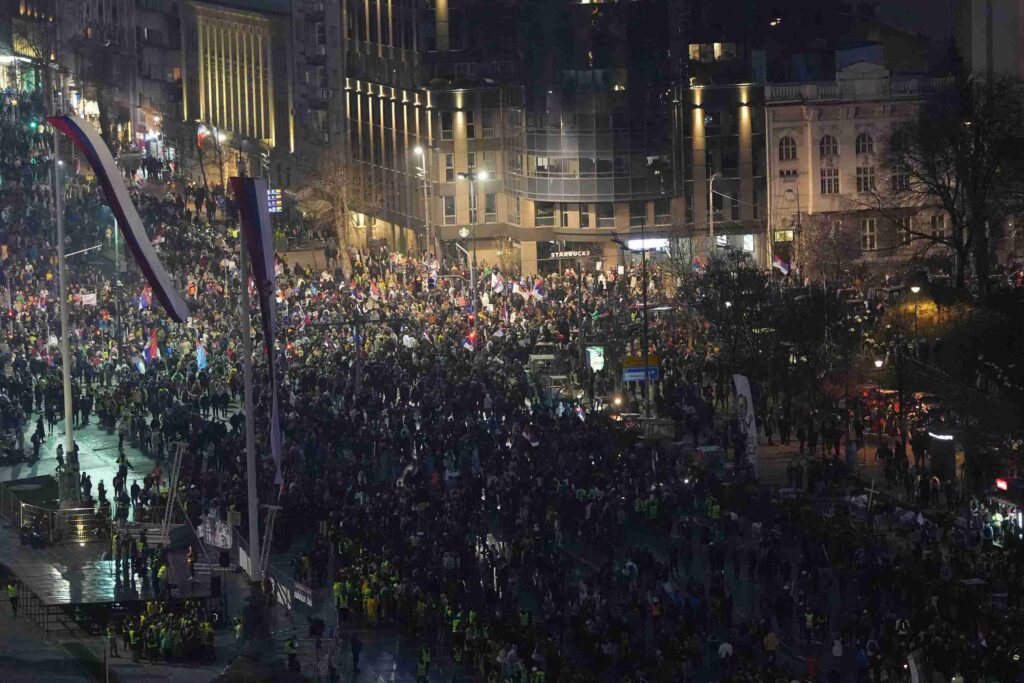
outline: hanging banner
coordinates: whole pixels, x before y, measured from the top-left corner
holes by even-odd
[[[182,324],[189,316],[189,309],[157,257],[155,253],[109,148],[93,126],[80,118],[71,116],[49,116],[48,122],[67,136],[89,161],[104,191],[105,196],[138,266],[153,289],[155,295],[171,319]]]
[[[737,399],[736,416],[739,422],[741,432],[746,438],[746,459],[753,469],[755,478],[758,473],[758,437],[751,390],[748,378],[743,375],[736,374],[732,377]]]
[[[270,220],[266,180],[243,177],[232,177],[230,181],[239,209],[240,225],[252,266],[252,275],[259,299],[262,316],[262,323],[271,389],[271,416],[270,435],[271,453],[275,466],[275,483],[279,485],[283,483],[281,468],[281,437],[274,340],[276,336],[276,292],[272,225]]]

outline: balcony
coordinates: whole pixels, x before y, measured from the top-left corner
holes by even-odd
[[[885,99],[921,98],[940,91],[952,81],[948,78],[904,77],[855,79],[831,82],[779,84],[765,86],[765,99],[768,104],[865,101]]]

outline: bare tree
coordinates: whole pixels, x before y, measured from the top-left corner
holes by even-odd
[[[798,267],[802,275],[813,279],[836,280],[861,257],[860,234],[853,222],[837,214],[812,214],[804,216],[797,240]]]
[[[323,201],[329,209],[329,215],[337,237],[339,254],[346,275],[351,274],[351,261],[347,250],[358,227],[357,218],[360,214],[364,215],[382,204],[382,196],[366,167],[345,156],[339,147],[333,145],[322,152],[315,172],[308,187],[308,194],[314,198]]]
[[[954,274],[956,287],[964,287],[970,266],[980,295],[988,293],[990,268],[1000,233],[1007,218],[1019,210],[1024,189],[1021,128],[1024,123],[1024,102],[1019,81],[996,76],[980,79],[963,74],[923,104],[916,119],[905,122],[893,130],[883,156],[883,167],[889,174],[888,184],[879,195],[877,208],[888,213],[894,221],[927,207],[939,208],[948,218],[947,230],[932,231],[929,224],[903,223],[904,229],[912,239],[947,247],[955,254]]]

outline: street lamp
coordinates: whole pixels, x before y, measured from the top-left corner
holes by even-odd
[[[884,359],[879,358],[874,360],[874,364],[877,369],[881,369],[884,364]]]
[[[714,208],[713,204],[714,188],[714,181],[722,175],[718,172],[714,172],[709,180],[708,195],[708,209],[709,231],[710,243],[708,251],[709,255],[714,252],[715,248],[714,219]]]
[[[910,287],[911,291],[914,295],[914,314],[915,348],[915,354],[918,344],[918,295],[921,289],[921,286],[915,284]]]
[[[417,175],[422,183],[424,210],[424,217],[425,237],[427,244],[427,250],[428,254],[432,254],[434,250],[429,213],[428,180],[429,182],[427,158],[426,150],[420,145],[416,145],[413,149],[414,154],[420,158],[420,165],[416,167]]]
[[[477,332],[480,311],[476,278],[477,262],[476,226],[477,222],[476,208],[477,204],[476,185],[477,180],[484,182],[489,178],[486,170],[476,171],[471,170],[464,173],[458,173],[458,179],[469,181],[470,191],[470,200],[472,240],[473,253],[472,254],[471,277],[472,303],[474,316],[473,321],[473,331]]]

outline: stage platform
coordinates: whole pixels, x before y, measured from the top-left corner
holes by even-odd
[[[104,557],[110,546],[100,543],[54,545],[40,550],[21,544],[17,532],[4,524],[0,530],[0,563],[7,573],[16,577],[19,584],[19,612],[33,619],[46,631],[63,630],[98,632],[110,617],[144,609],[146,602],[157,598],[148,576],[143,582],[128,573],[123,562],[120,576],[116,575],[114,562]],[[167,579],[175,588],[163,596],[172,600],[194,600],[211,601],[211,574],[197,573],[195,580],[189,581],[187,567],[179,553],[171,553]]]

